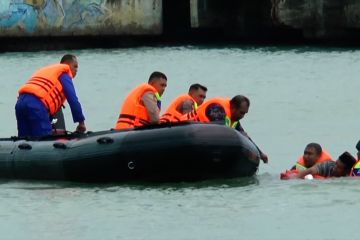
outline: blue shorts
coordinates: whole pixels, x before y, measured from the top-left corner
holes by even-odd
[[[16,116],[17,121],[18,135],[20,137],[40,137],[50,135],[52,130],[51,124],[48,111],[42,102],[35,96],[31,94],[21,94],[19,97],[17,102],[15,106]]]

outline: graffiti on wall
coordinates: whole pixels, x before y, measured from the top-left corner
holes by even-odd
[[[0,0],[0,30],[9,30],[13,29],[23,31],[27,33],[33,33],[37,31],[52,29],[60,29],[65,32],[77,29],[84,29],[88,27],[98,26],[104,23],[106,19],[111,13],[110,9],[106,5],[107,0]]]

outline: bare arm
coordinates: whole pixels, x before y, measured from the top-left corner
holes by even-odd
[[[301,171],[297,174],[290,178],[303,178],[307,175],[309,174],[313,175],[317,175],[318,174],[318,170],[316,166],[314,166],[305,170]]]
[[[192,111],[193,109],[193,102],[190,100],[185,100],[185,102],[184,100],[176,110],[180,113],[183,114],[183,115],[188,113]]]
[[[157,104],[157,100],[153,92],[146,92],[141,99],[141,100],[147,111],[150,121],[151,124],[158,124],[160,119],[159,116],[160,112],[158,107]]]

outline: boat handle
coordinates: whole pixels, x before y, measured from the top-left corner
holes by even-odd
[[[30,145],[26,143],[21,143],[23,144],[19,144],[18,147],[19,149],[24,150],[31,150],[32,149],[31,145]]]
[[[65,149],[67,148],[66,144],[65,144],[61,142],[55,142],[53,145],[54,148]]]
[[[97,138],[97,142],[100,144],[110,144],[114,142],[114,140],[112,138],[108,137],[103,137],[98,139]]]

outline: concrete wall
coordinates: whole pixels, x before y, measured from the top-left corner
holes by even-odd
[[[205,0],[190,0],[191,23],[191,27],[196,28],[214,28],[223,27],[226,23],[229,16],[227,15],[226,10],[228,3],[227,1]]]
[[[355,39],[360,39],[360,0],[225,0],[221,1],[215,0],[191,0],[191,27],[194,29],[222,29],[218,33],[228,36],[241,39],[272,40],[270,39],[287,40],[316,40],[329,39],[340,40],[344,38],[351,41]]]
[[[278,24],[292,28],[299,29],[303,32],[303,36],[308,39],[320,39],[335,38],[357,36],[359,35],[360,25],[360,1],[356,0],[277,0],[273,0],[273,15]]]
[[[342,41],[342,37],[354,42],[360,42],[360,0],[0,0],[0,41],[4,46],[13,44],[12,37],[21,37],[17,40],[24,36],[39,37],[45,42],[52,43],[54,38],[45,38],[57,36],[71,37],[66,40],[71,45],[73,40],[72,36],[85,36],[86,39],[91,39],[87,36],[93,36],[94,44],[98,44],[97,38],[107,37],[112,46],[117,46],[119,36],[133,40],[132,36],[141,36],[146,38],[135,38],[148,42],[147,36],[153,36],[152,41],[171,39],[175,41],[198,39],[205,41],[209,39],[219,41],[223,39],[250,40],[271,41],[275,39],[285,42],[289,40],[302,40],[335,39]],[[61,43],[65,38],[56,38]]]
[[[162,0],[0,0],[0,36],[68,36],[74,35],[78,36],[85,35],[131,35],[162,34]]]
[[[270,29],[273,25],[270,17],[271,13],[271,0],[225,0],[221,1],[215,0],[191,0],[191,27],[194,29],[221,29],[219,32],[228,37],[243,37],[247,38],[260,37],[267,32],[266,29]]]

